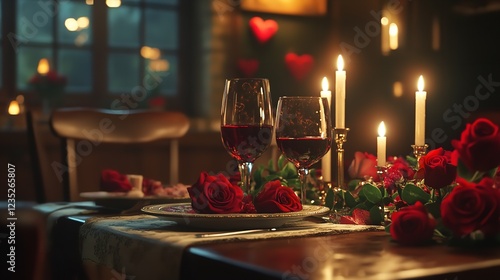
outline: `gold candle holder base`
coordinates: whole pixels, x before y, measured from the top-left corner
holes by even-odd
[[[416,158],[417,162],[417,171],[419,168],[419,162],[420,158],[426,154],[427,152],[428,145],[426,144],[422,145],[411,145],[411,146],[413,149],[413,153]]]
[[[346,141],[347,141],[347,134],[349,130],[349,128],[334,128],[334,133],[337,152],[337,187],[344,189],[346,189],[346,186],[344,180],[344,150],[343,146]]]
[[[377,174],[379,178],[379,182],[380,181],[382,185],[383,183],[385,174],[387,171],[387,166],[376,166],[377,170]]]

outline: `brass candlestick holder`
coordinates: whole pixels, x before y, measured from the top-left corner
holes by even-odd
[[[376,166],[377,170],[377,174],[379,178],[379,180],[383,185],[385,173],[387,172],[387,166]]]
[[[334,128],[335,137],[335,141],[337,150],[337,185],[338,187],[343,189],[345,188],[344,177],[344,150],[343,146],[344,144],[347,140],[347,134],[349,130],[349,128]]]
[[[428,146],[429,145],[426,144],[422,145],[411,145],[411,146],[413,149],[413,153],[416,158],[417,162],[417,171],[419,168],[419,161],[422,156],[426,154]]]

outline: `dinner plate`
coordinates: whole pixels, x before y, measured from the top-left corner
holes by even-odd
[[[236,230],[243,229],[266,228],[280,227],[286,223],[297,221],[305,218],[309,216],[318,216],[326,214],[330,211],[328,207],[313,205],[304,205],[302,211],[282,213],[244,213],[222,214],[200,214],[193,211],[190,203],[178,203],[176,204],[164,204],[144,206],[141,210],[144,212],[168,220],[177,222],[177,223],[191,227],[216,230]]]
[[[133,207],[138,205],[143,206],[154,204],[159,204],[178,203],[190,201],[190,197],[180,197],[158,196],[133,197],[129,196],[124,192],[110,192],[98,191],[96,192],[84,192],[80,193],[80,197],[93,201],[97,205],[105,207],[121,209],[129,209]]]

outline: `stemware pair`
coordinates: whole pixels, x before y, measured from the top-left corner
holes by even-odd
[[[303,204],[307,204],[306,194],[307,178],[310,167],[321,159],[331,148],[332,138],[332,129],[329,105],[326,98],[318,97],[279,97],[275,125],[271,108],[270,85],[267,79],[248,78],[226,79],[222,102],[221,115],[221,136],[224,147],[237,162],[241,177],[241,186],[245,193],[249,194],[251,190],[251,184],[250,180],[253,163],[271,145],[274,127],[277,146],[287,159],[297,167],[301,184],[300,199]]]

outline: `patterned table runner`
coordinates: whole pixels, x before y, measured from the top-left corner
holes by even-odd
[[[92,218],[83,225],[80,231],[82,257],[84,261],[90,261],[113,269],[123,279],[179,279],[182,255],[185,248],[195,244],[276,238],[281,238],[338,234],[361,231],[370,231],[383,230],[383,227],[377,226],[343,225],[328,223],[316,223],[304,220],[290,225],[284,230],[244,234],[232,236],[199,238],[198,234],[207,233],[177,225],[175,222],[168,221],[154,216],[142,214],[138,215]]]

